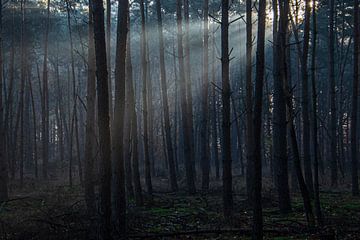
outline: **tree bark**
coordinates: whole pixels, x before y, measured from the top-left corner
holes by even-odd
[[[224,214],[225,218],[231,218],[232,214],[233,207],[232,184],[232,167],[231,144],[231,123],[230,118],[231,114],[230,109],[230,99],[231,95],[230,82],[229,61],[230,63],[229,54],[229,0],[222,0],[222,9],[221,32],[221,45],[222,53],[221,51],[222,73],[222,101],[223,105],[222,112],[223,118],[222,125],[223,137],[222,150],[223,172],[223,192]]]
[[[133,73],[131,54],[131,48],[130,41],[127,42],[128,45],[126,53],[127,53],[127,57],[126,61],[127,67],[126,81],[127,79],[126,85],[129,94],[127,95],[129,103],[130,110],[129,114],[131,119],[131,136],[132,158],[131,160],[133,173],[132,172],[134,187],[134,192],[135,202],[137,206],[143,206],[143,201],[142,190],[140,178],[139,162],[138,143],[138,128],[136,108],[135,95],[134,91],[133,82],[132,71]],[[130,20],[129,21],[130,24]]]
[[[351,165],[352,173],[352,193],[354,197],[359,195],[358,170],[358,158],[357,160],[358,152],[358,146],[357,129],[358,123],[357,125],[358,119],[358,104],[359,82],[359,53],[360,41],[359,18],[359,0],[354,0],[354,53],[353,76],[353,89],[352,97],[351,126],[351,155],[352,161]]]
[[[310,7],[310,0],[305,0],[305,11],[304,30],[303,45],[302,56],[300,56],[301,67],[302,85],[302,102],[301,106],[302,112],[302,121],[303,125],[302,132],[303,137],[302,138],[302,145],[304,164],[305,181],[310,194],[311,196],[313,192],[313,181],[311,164],[310,147],[310,127],[309,110],[309,106],[308,102],[309,100],[308,91],[309,93],[308,84],[308,51],[309,47],[310,25],[311,10]]]
[[[114,119],[112,128],[113,132],[112,144],[113,180],[113,184],[114,190],[113,194],[114,204],[114,213],[116,224],[120,234],[123,235],[126,233],[126,204],[125,181],[124,156],[124,137],[123,139],[124,127],[125,101],[126,64],[126,48],[127,44],[128,22],[127,24],[128,16],[128,12],[129,4],[128,0],[119,0],[118,11],[117,34],[116,61],[115,72],[115,104]]]
[[[336,94],[335,71],[335,32],[334,34],[335,28],[334,24],[335,20],[335,0],[329,0],[329,51],[328,49],[329,55],[329,72],[328,72],[330,84],[330,111],[331,115],[330,122],[330,148],[331,146],[330,155],[331,182],[332,187],[337,186],[338,177],[337,164],[337,130],[336,123],[337,125],[336,116]]]
[[[43,76],[42,99],[42,153],[43,163],[42,170],[42,174],[44,179],[48,179],[48,171],[49,149],[49,100],[48,77],[48,45],[50,18],[50,0],[47,0],[47,18],[45,34],[44,46],[44,51],[43,72]]]
[[[161,8],[161,0],[156,0],[157,15],[158,21],[159,46],[160,58],[160,75],[162,94],[162,99],[164,111],[163,113],[165,129],[165,134],[167,154],[169,168],[169,177],[171,189],[173,191],[177,191],[178,187],[176,175],[176,171],[174,157],[173,145],[171,135],[171,129],[169,112],[169,108],[167,92],[167,84],[165,63],[164,46],[163,26]]]
[[[291,211],[290,197],[288,179],[288,168],[287,143],[287,137],[286,139],[287,131],[286,106],[284,91],[284,83],[287,77],[286,45],[286,38],[288,26],[288,16],[289,4],[282,0],[279,0],[279,4],[278,4],[280,12],[279,27],[275,40],[276,43],[274,51],[274,60],[273,64],[274,78],[273,110],[273,155],[275,167],[274,172],[277,191],[278,191],[279,207],[281,213],[285,214]]]
[[[323,221],[322,222],[322,217],[320,201],[319,184],[319,157],[318,134],[318,130],[317,111],[318,107],[317,106],[318,102],[317,98],[316,77],[316,61],[317,39],[317,25],[316,6],[316,0],[313,0],[312,19],[313,17],[312,26],[312,49],[311,70],[312,92],[313,124],[312,128],[313,140],[312,138],[313,143],[314,161],[313,165],[314,167],[314,198],[315,212],[319,225],[322,225]]]
[[[84,156],[85,160],[84,165],[85,163],[85,198],[87,209],[90,214],[94,214],[96,210],[94,178],[94,164],[95,156],[96,140],[95,119],[96,109],[95,105],[96,97],[96,66],[94,39],[94,23],[92,13],[92,0],[89,0],[89,14],[88,37],[88,65],[87,88],[87,100],[86,104],[87,108],[86,117],[85,150]]]
[[[252,30],[253,32],[252,19],[252,0],[246,0],[246,82],[245,86],[246,90],[246,131],[245,135],[246,139],[245,143],[246,151],[247,162],[246,169],[246,183],[248,203],[252,203],[253,197],[253,173],[253,149],[254,138],[253,135],[253,94],[252,71],[252,61],[253,41]]]
[[[190,194],[194,194],[196,190],[194,178],[194,173],[192,165],[193,163],[192,145],[191,147],[192,139],[192,132],[188,112],[188,102],[186,96],[186,83],[184,69],[184,61],[183,40],[182,19],[182,15],[181,11],[182,7],[182,0],[177,0],[176,16],[177,18],[177,37],[178,47],[179,69],[180,95],[180,100],[182,120],[182,126],[184,141],[184,149],[185,165],[186,173],[187,189]]]
[[[200,148],[202,176],[202,190],[207,191],[209,188],[209,175],[210,171],[209,152],[208,129],[208,120],[209,106],[208,102],[209,82],[209,66],[208,68],[209,62],[209,22],[208,18],[209,12],[209,0],[205,0],[203,4],[203,25],[204,29],[203,44],[203,70],[202,85],[201,92],[202,106],[201,117],[202,115],[201,124],[201,146]]]
[[[147,96],[148,92],[147,88],[148,80],[148,75],[147,68],[148,70],[147,55],[147,51],[146,42],[147,40],[145,16],[144,0],[140,0],[141,22],[141,56],[142,76],[143,84],[142,88],[143,106],[143,137],[144,151],[145,173],[145,180],[148,193],[152,195],[153,190],[152,188],[151,171],[149,151],[149,140],[148,117],[148,98]]]
[[[253,154],[254,158],[254,170],[253,174],[254,180],[254,187],[253,210],[253,240],[259,240],[263,239],[263,224],[261,192],[262,188],[262,170],[261,147],[262,118],[262,106],[263,90],[265,70],[265,36],[266,0],[259,0],[258,21],[258,36],[257,41],[256,64],[256,69],[254,103],[253,114],[254,150]]]
[[[7,164],[5,154],[5,137],[4,130],[6,126],[4,126],[3,117],[4,113],[3,96],[3,77],[1,73],[0,76],[0,203],[2,203],[7,200],[8,200],[8,175]],[[2,21],[3,13],[2,15],[3,4],[2,0],[0,0],[0,73],[4,72],[3,71],[3,54],[2,50],[3,34],[3,25]]]
[[[98,122],[100,151],[100,227],[100,232],[102,239],[110,239],[111,235],[111,139],[109,123],[110,123],[109,110],[108,76],[107,68],[105,35],[104,20],[104,13],[103,0],[93,0],[94,35],[95,44],[97,87]]]

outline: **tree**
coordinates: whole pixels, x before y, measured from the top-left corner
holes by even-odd
[[[8,199],[8,177],[7,164],[5,154],[5,132],[4,130],[6,126],[4,125],[3,118],[4,113],[3,96],[3,76],[4,75],[0,74],[0,203],[2,203]],[[3,54],[2,50],[3,36],[3,25],[2,21],[3,17],[2,11],[3,7],[3,3],[2,0],[0,0],[0,73],[4,72],[3,71]]]
[[[273,66],[274,72],[273,116],[273,159],[275,166],[275,174],[276,187],[278,191],[279,208],[282,213],[288,213],[291,209],[289,189],[288,178],[288,163],[287,148],[285,147],[287,144],[287,137],[286,139],[287,131],[286,106],[284,91],[284,82],[287,77],[286,52],[286,41],[288,25],[288,5],[285,1],[279,0],[279,7],[280,13],[279,24],[279,28],[276,33],[274,55],[274,62]]]
[[[96,62],[95,58],[94,33],[94,25],[92,13],[92,0],[90,0],[89,5],[89,15],[88,38],[88,67],[87,90],[87,100],[86,107],[87,105],[86,119],[85,154],[84,153],[85,160],[84,164],[85,170],[85,198],[88,210],[90,214],[95,213],[96,209],[95,197],[94,180],[94,167],[95,153],[94,149],[96,145],[95,115],[96,107],[95,109],[96,91],[96,75],[95,68]]]
[[[248,203],[252,203],[253,195],[253,160],[253,140],[254,142],[253,133],[253,95],[252,72],[252,53],[253,49],[252,22],[252,0],[246,0],[246,82],[245,86],[246,90],[246,130],[245,134],[246,139],[245,143],[247,159],[246,182]]]
[[[132,172],[134,186],[134,193],[135,201],[137,206],[142,206],[143,204],[142,190],[140,178],[139,162],[138,143],[138,131],[137,116],[136,109],[135,96],[133,84],[132,71],[133,73],[131,54],[131,48],[130,41],[127,41],[128,46],[126,52],[127,56],[126,63],[127,67],[126,76],[127,81],[126,82],[126,88],[128,89],[127,96],[129,104],[131,128],[131,137],[132,159],[131,158],[133,174]],[[127,22],[130,23],[130,18]],[[129,38],[131,33],[128,33]]]
[[[192,131],[191,127],[188,113],[187,109],[189,104],[186,98],[186,85],[184,71],[184,60],[183,41],[182,18],[182,14],[181,10],[182,6],[182,0],[176,0],[177,5],[176,6],[177,30],[178,57],[179,61],[179,71],[180,93],[180,100],[182,120],[182,127],[184,139],[184,151],[186,175],[187,187],[190,194],[192,194],[196,191],[194,179],[194,172],[192,166],[193,162],[192,145],[191,147],[192,139]]]
[[[358,141],[357,137],[358,107],[359,80],[359,53],[360,41],[359,18],[359,0],[354,0],[354,52],[353,75],[353,84],[351,120],[351,156],[352,162],[351,166],[352,172],[352,194],[355,196],[359,195],[358,170],[358,158],[357,160],[358,152]]]
[[[257,41],[256,64],[255,91],[254,96],[253,119],[254,141],[254,154],[253,152],[254,160],[254,170],[253,174],[254,182],[253,213],[253,239],[258,240],[263,239],[263,225],[261,192],[262,188],[262,170],[261,147],[261,140],[262,118],[262,109],[263,87],[265,71],[265,36],[266,0],[259,0],[258,21],[258,36]]]
[[[149,145],[149,140],[148,117],[148,98],[147,96],[148,92],[147,88],[148,82],[148,75],[147,48],[146,44],[147,40],[146,27],[145,11],[144,4],[144,0],[140,0],[141,22],[141,56],[142,76],[143,84],[142,88],[143,106],[143,136],[144,152],[145,174],[145,180],[148,193],[152,195],[152,188],[151,171],[150,166]]]
[[[312,142],[313,140],[314,163],[313,162],[314,170],[314,199],[315,211],[319,225],[322,225],[322,216],[320,203],[319,182],[319,157],[318,134],[318,127],[317,114],[318,106],[317,108],[318,101],[317,97],[316,76],[316,61],[317,39],[317,23],[316,4],[316,0],[313,0],[313,4],[312,17],[313,18],[312,25],[312,47],[311,70],[312,94],[313,121],[312,130],[313,137]]]
[[[223,0],[222,3],[221,33],[221,44],[222,80],[222,99],[223,107],[222,112],[223,118],[222,125],[223,137],[222,150],[223,172],[223,192],[224,214],[225,217],[228,218],[232,216],[233,205],[232,186],[232,167],[231,144],[231,135],[230,131],[231,127],[230,114],[230,100],[231,94],[229,72],[229,39],[228,41],[229,33],[229,0]]]
[[[117,34],[116,61],[115,72],[115,106],[113,126],[112,125],[113,133],[112,144],[113,147],[112,152],[114,191],[114,214],[120,234],[125,234],[126,230],[126,206],[125,183],[124,156],[124,141],[123,137],[124,131],[125,97],[126,67],[126,50],[127,44],[128,22],[127,24],[128,16],[128,0],[119,0],[118,11]]]
[[[191,159],[191,165],[194,177],[196,178],[195,159],[194,150],[195,142],[194,138],[193,115],[193,104],[192,87],[191,70],[192,72],[191,63],[191,58],[190,43],[191,45],[190,36],[190,11],[189,0],[183,0],[184,20],[185,29],[184,36],[184,66],[185,74],[184,74],[186,85],[186,90],[187,106],[186,104],[187,110],[187,114],[186,121],[188,121],[188,125],[190,130],[190,136],[189,140],[191,141],[189,147],[190,145]]]
[[[336,187],[338,178],[337,171],[337,129],[336,124],[337,126],[336,113],[336,95],[335,72],[335,35],[334,31],[335,11],[335,0],[329,0],[329,50],[328,48],[329,56],[329,64],[328,73],[330,84],[330,89],[329,87],[330,95],[330,114],[331,112],[330,121],[330,157],[331,179],[331,185]]]
[[[48,178],[48,174],[49,142],[49,100],[48,77],[48,45],[50,18],[50,0],[47,0],[47,17],[45,37],[44,44],[44,50],[43,73],[43,77],[42,100],[42,144],[43,144],[42,148],[43,168],[42,167],[43,178],[46,179]]]
[[[205,0],[203,8],[203,23],[204,27],[203,46],[203,67],[202,90],[202,110],[201,115],[202,113],[201,128],[201,145],[200,149],[201,155],[202,177],[202,189],[206,191],[209,189],[209,173],[210,169],[209,156],[208,127],[208,118],[209,106],[208,102],[209,84],[209,66],[208,68],[209,62],[209,23],[208,19],[209,11],[209,1]]]
[[[111,144],[110,129],[109,125],[110,121],[109,112],[108,74],[107,72],[106,49],[105,38],[104,13],[103,0],[93,0],[94,35],[95,45],[96,64],[97,86],[98,123],[100,152],[99,151],[100,159],[100,226],[100,232],[102,239],[110,239],[111,230]]]
[[[170,184],[172,191],[178,191],[178,186],[176,176],[176,172],[175,165],[173,148],[171,134],[170,118],[169,113],[169,108],[167,92],[167,83],[166,74],[164,48],[163,24],[162,20],[161,5],[161,0],[156,0],[156,4],[158,23],[159,44],[160,62],[160,77],[161,83],[162,99],[164,111],[163,115],[164,119],[165,134],[167,151],[168,164]]]
[[[304,159],[304,165],[305,179],[307,187],[311,195],[313,192],[313,184],[311,164],[310,149],[310,129],[309,108],[308,99],[309,101],[308,92],[309,92],[308,85],[308,51],[309,47],[310,25],[310,0],[305,0],[305,9],[304,32],[303,43],[302,56],[300,56],[301,67],[302,83],[302,106],[301,104],[302,114],[303,128],[302,147]]]

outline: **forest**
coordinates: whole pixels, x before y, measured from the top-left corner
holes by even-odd
[[[278,240],[293,239],[332,240],[360,239],[359,149],[360,143],[359,109],[360,43],[359,0],[0,0],[0,240],[49,239],[227,239]]]

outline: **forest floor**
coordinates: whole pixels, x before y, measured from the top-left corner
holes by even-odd
[[[133,202],[129,200],[128,213],[129,239],[250,239],[251,227],[251,208],[248,204],[244,194],[244,189],[241,185],[237,186],[235,180],[234,209],[234,215],[232,221],[226,223],[222,215],[221,182],[213,182],[210,192],[190,196],[184,192],[174,193],[159,192],[155,193],[150,203],[149,199],[144,207],[136,207]],[[70,188],[56,183],[46,185],[38,183],[32,183],[29,179],[27,186],[21,189],[13,185],[10,200],[0,205],[0,239],[96,239],[97,229],[97,218],[87,216],[82,190],[79,186]],[[360,239],[360,198],[353,198],[347,191],[321,190],[321,201],[325,224],[321,229],[309,229],[306,224],[301,197],[296,194],[292,196],[292,204],[293,212],[286,216],[279,214],[277,207],[277,200],[273,190],[265,189],[263,195],[264,225],[265,239],[275,239],[279,240],[292,239],[321,239],[325,240],[340,239]],[[154,183],[158,183],[161,189],[165,181],[159,179]]]

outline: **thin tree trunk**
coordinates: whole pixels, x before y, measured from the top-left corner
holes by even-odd
[[[253,173],[254,164],[253,159],[253,145],[254,141],[253,132],[253,94],[252,71],[252,61],[253,41],[252,30],[253,32],[252,19],[252,0],[246,0],[246,87],[245,85],[246,91],[246,131],[245,135],[246,139],[245,143],[247,159],[246,174],[246,183],[248,203],[252,203],[253,197],[254,178]]]
[[[177,191],[178,187],[176,175],[176,171],[174,157],[173,146],[171,136],[171,129],[169,112],[169,108],[167,92],[167,84],[165,64],[164,43],[163,28],[161,8],[161,0],[156,0],[156,4],[158,21],[159,42],[160,62],[160,74],[162,94],[162,99],[164,111],[163,113],[165,129],[165,134],[167,154],[169,169],[169,177],[171,189],[173,191]]]
[[[29,76],[28,80],[29,88],[30,93],[32,110],[33,126],[33,130],[34,134],[33,139],[34,143],[34,171],[35,169],[34,174],[36,179],[38,179],[38,152],[37,147],[38,149],[37,140],[37,123],[36,112],[34,96],[33,91],[31,78]]]
[[[187,116],[186,120],[188,121],[188,126],[190,130],[190,149],[192,157],[191,158],[192,163],[191,165],[193,173],[194,179],[196,179],[195,156],[194,152],[195,146],[194,132],[193,119],[193,102],[192,91],[191,68],[191,62],[190,55],[191,57],[190,44],[190,21],[189,4],[189,0],[184,0],[184,23],[185,27],[184,40],[184,60],[185,62],[184,67],[185,73],[184,78],[185,76],[186,88],[185,86],[186,91],[187,105],[186,104],[187,112]]]
[[[101,239],[111,239],[111,142],[109,108],[108,76],[107,68],[105,35],[104,22],[104,13],[103,0],[93,0],[93,7],[94,29],[96,63],[97,84],[98,124],[99,132],[100,154],[100,205],[100,229]]]
[[[153,191],[152,187],[151,172],[150,166],[149,145],[149,138],[148,133],[149,135],[148,122],[148,96],[147,98],[148,90],[147,91],[148,78],[147,80],[148,75],[147,68],[148,70],[147,59],[147,50],[146,43],[147,39],[146,32],[145,13],[144,4],[144,0],[141,0],[140,4],[141,18],[141,55],[142,53],[141,62],[142,69],[143,91],[142,90],[143,97],[143,121],[144,127],[143,131],[144,151],[145,173],[145,178],[147,190],[151,196]]]
[[[351,154],[352,162],[351,166],[352,172],[352,192],[353,196],[359,195],[358,170],[358,158],[357,160],[358,152],[357,126],[358,118],[358,104],[359,82],[359,48],[360,41],[359,18],[359,0],[354,0],[354,48],[353,81],[352,105],[351,118]]]
[[[128,22],[127,24],[128,16],[128,0],[119,0],[118,11],[117,34],[116,61],[115,72],[115,100],[114,123],[112,127],[113,131],[113,136],[112,140],[113,146],[113,153],[112,157],[113,161],[113,171],[114,191],[113,195],[114,203],[114,214],[116,222],[116,227],[121,235],[126,234],[126,203],[125,180],[124,157],[123,135],[124,131],[125,96],[126,68],[126,48],[127,44]]]
[[[96,97],[96,70],[94,38],[94,23],[92,13],[93,10],[92,5],[92,0],[89,0],[89,15],[88,38],[88,65],[87,88],[87,100],[86,104],[87,108],[86,117],[85,147],[85,151],[84,155],[85,179],[84,185],[85,189],[85,199],[88,212],[92,215],[96,212],[96,202],[94,176],[94,170],[95,150],[96,146],[95,119],[96,109],[95,105]]]
[[[225,218],[231,218],[232,214],[233,207],[232,184],[232,167],[231,144],[231,124],[230,117],[231,113],[230,108],[230,100],[231,94],[230,83],[229,74],[230,76],[229,67],[229,61],[230,63],[229,54],[229,0],[223,0],[222,3],[221,38],[221,45],[222,53],[221,57],[222,67],[222,101],[223,105],[222,112],[223,116],[222,127],[223,135],[222,150],[223,172],[223,192],[224,214]]]
[[[190,194],[195,194],[196,190],[194,178],[194,173],[192,165],[193,164],[192,143],[192,132],[189,118],[192,117],[188,115],[188,102],[186,96],[186,82],[184,70],[184,61],[183,40],[182,19],[182,15],[181,11],[182,7],[182,0],[177,0],[176,16],[177,20],[177,35],[178,47],[179,69],[180,95],[180,100],[182,120],[182,127],[184,142],[184,151],[185,163],[186,175],[187,187]]]
[[[316,9],[317,8],[313,7],[312,14],[313,21],[312,22],[312,49],[311,70],[312,92],[313,124],[312,128],[313,140],[312,138],[313,143],[314,161],[313,165],[314,167],[314,198],[315,212],[319,225],[322,225],[322,217],[320,201],[319,184],[319,163],[318,159],[319,155],[318,136],[317,107],[318,100],[317,99],[316,76],[316,61],[317,39],[317,22]],[[316,6],[316,0],[313,0],[313,6]]]
[[[313,181],[311,164],[310,147],[310,127],[309,110],[309,106],[308,102],[309,100],[308,91],[309,93],[308,86],[308,51],[309,47],[310,25],[310,20],[311,14],[310,16],[311,11],[310,6],[310,0],[305,0],[305,11],[304,32],[303,43],[302,56],[300,56],[302,81],[302,105],[301,103],[303,125],[302,132],[302,146],[304,162],[305,181],[310,194],[311,196],[313,192]]]
[[[265,36],[266,0],[259,0],[258,21],[258,36],[257,41],[256,64],[255,91],[254,98],[253,119],[254,145],[253,149],[254,163],[253,173],[254,181],[253,210],[253,240],[259,240],[263,239],[263,222],[261,193],[262,187],[262,170],[261,147],[262,116],[262,106],[263,90],[265,70]]]
[[[209,155],[208,128],[208,124],[209,106],[208,102],[209,82],[209,66],[208,68],[209,62],[209,22],[208,18],[209,12],[209,0],[205,0],[203,4],[203,24],[204,28],[203,45],[203,73],[201,93],[202,104],[201,117],[202,115],[201,122],[201,143],[200,141],[201,146],[200,148],[202,176],[202,189],[206,192],[209,188],[209,180],[210,168]]]
[[[279,28],[276,34],[275,40],[274,59],[273,66],[274,72],[273,117],[273,155],[275,167],[274,173],[275,177],[276,187],[278,191],[279,206],[280,212],[285,214],[291,211],[291,207],[289,190],[288,179],[288,168],[287,143],[287,137],[286,139],[287,131],[286,106],[284,91],[284,83],[287,77],[286,44],[286,38],[288,26],[288,13],[289,7],[286,1],[279,0],[280,17],[279,22]]]
[[[142,206],[143,204],[142,190],[140,178],[139,162],[138,143],[138,128],[136,108],[135,98],[135,94],[133,84],[133,80],[132,71],[133,73],[131,54],[131,48],[130,41],[128,41],[127,53],[127,58],[126,62],[127,66],[126,85],[129,94],[127,95],[129,103],[130,109],[130,113],[129,111],[131,122],[131,137],[132,159],[132,166],[133,174],[134,190],[135,202],[137,206]],[[128,21],[130,22],[130,18]],[[129,38],[130,40],[130,35]]]
[[[2,0],[0,0],[0,74],[0,128],[0,203],[2,203],[7,200],[8,200],[8,172],[6,159],[5,154],[5,137],[4,130],[6,126],[4,126],[3,117],[4,113],[3,96],[3,74],[2,76],[3,68],[3,54],[2,50],[3,34],[3,26],[2,21],[3,13],[2,15],[3,4]]]
[[[50,14],[50,0],[47,0],[47,18],[44,45],[45,45],[44,50],[43,73],[43,77],[42,100],[42,155],[43,161],[42,172],[43,178],[46,179],[48,178],[48,171],[49,149],[49,106],[48,73],[48,40],[49,36]]]
[[[211,73],[212,75],[212,118],[211,122],[212,126],[212,146],[214,158],[215,170],[215,174],[217,181],[220,177],[220,170],[218,142],[218,134],[217,113],[217,99],[216,90],[215,61],[216,63],[215,54],[215,30],[213,26],[212,33],[212,65]]]
[[[331,186],[337,186],[338,177],[337,164],[337,128],[336,123],[337,125],[336,116],[336,94],[335,71],[335,32],[334,34],[335,28],[334,24],[335,22],[335,0],[329,0],[329,59],[329,71],[328,76],[329,74],[330,88],[330,110],[331,114],[330,123],[330,155],[331,182]]]
[[[25,88],[26,66],[26,58],[25,31],[25,0],[21,0],[21,11],[22,15],[21,28],[21,74],[20,79],[21,77],[20,90],[19,115],[20,119],[20,150],[19,148],[20,156],[20,184],[21,188],[23,185],[23,181],[24,161],[24,94]],[[14,133],[17,134],[17,132]]]

